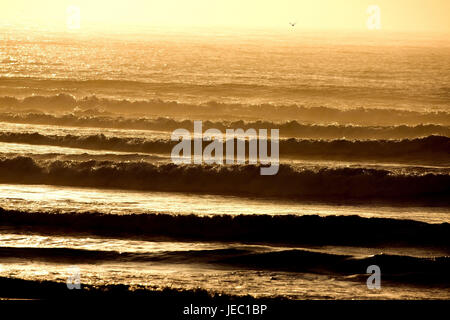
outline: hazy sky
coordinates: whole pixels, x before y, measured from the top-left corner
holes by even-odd
[[[383,30],[414,31],[427,31],[450,32],[449,14],[450,10],[450,0],[0,0],[0,24],[24,25],[31,24],[63,30],[66,26],[66,7],[73,4],[81,9],[81,28],[124,29],[130,25],[150,27],[167,26],[177,27],[216,26],[255,28],[284,28],[291,21],[296,21],[298,29],[365,29],[368,16],[366,10],[369,5],[378,5],[381,10],[381,24]]]

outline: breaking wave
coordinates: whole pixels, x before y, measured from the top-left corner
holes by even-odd
[[[450,284],[450,277],[448,273],[450,266],[450,257],[441,257],[427,258],[395,255],[379,254],[362,258],[345,255],[331,254],[300,249],[260,252],[236,248],[208,250],[172,251],[153,253],[143,253],[91,250],[63,248],[4,247],[0,249],[0,258],[14,258],[50,261],[60,263],[94,263],[110,261],[119,262],[150,263],[175,263],[216,264],[237,266],[241,268],[246,268],[264,270],[279,270],[293,272],[326,273],[330,272],[351,275],[357,274],[364,275],[364,270],[370,265],[378,265],[383,272],[384,279],[412,282],[437,283],[441,285]]]
[[[398,140],[358,140],[354,141],[348,140],[304,140],[292,138],[280,140],[279,145],[280,156],[283,158],[333,160],[371,160],[392,161],[398,163],[418,162],[444,165],[448,165],[450,161],[450,138],[439,136],[430,136],[425,138]],[[153,139],[107,136],[102,134],[96,135],[84,135],[80,136],[72,135],[61,136],[57,135],[45,135],[38,133],[28,133],[0,132],[0,142],[55,146],[96,150],[107,150],[125,152],[160,154],[170,154],[173,148],[178,142],[162,139]],[[247,141],[246,151],[249,150]],[[209,143],[204,141],[203,146]]]
[[[328,168],[312,169],[298,168],[284,164],[280,165],[278,174],[273,176],[260,176],[260,165],[235,165],[231,166],[155,164],[145,162],[77,161],[38,161],[28,157],[0,158],[0,183],[22,183],[128,189],[139,190],[167,191],[239,195],[265,197],[278,197],[294,199],[338,200],[342,201],[362,199],[393,201],[432,201],[449,205],[450,183],[450,176],[446,174],[402,174],[387,170],[358,168]]]
[[[198,105],[196,104],[180,103],[176,101],[164,101],[159,99],[134,101],[125,99],[119,100],[94,96],[88,96],[78,99],[69,94],[62,93],[50,96],[30,96],[23,98],[4,96],[0,98],[0,108],[14,112],[35,109],[43,111],[64,112],[71,111],[75,108],[85,109],[99,109],[120,114],[143,114],[155,116],[166,116],[186,118],[186,114],[193,119],[260,119],[295,120],[323,124],[337,123],[346,124],[379,125],[391,125],[406,124],[411,125],[424,124],[431,124],[450,125],[450,113],[443,111],[428,111],[424,112],[396,109],[359,108],[349,109],[342,109],[327,107],[307,107],[299,105],[291,105],[279,106],[271,104],[250,105],[235,103],[235,104],[212,101]]]
[[[297,121],[280,122],[258,121],[246,121],[203,121],[204,129],[216,128],[223,132],[227,129],[234,129],[241,128],[246,130],[250,128],[280,129],[280,136],[316,139],[334,139],[338,138],[355,139],[401,139],[422,137],[432,135],[450,136],[450,126],[431,124],[383,126],[325,125],[302,124]],[[184,128],[192,132],[194,127],[192,120],[178,120],[160,117],[155,119],[143,118],[137,118],[115,117],[96,110],[87,110],[83,112],[71,113],[59,116],[41,113],[0,113],[0,121],[13,123],[34,124],[99,128],[131,129],[165,131],[170,132],[179,128]]]
[[[410,220],[401,220],[385,218],[364,218],[357,216],[280,215],[224,215],[202,216],[195,215],[143,214],[116,215],[95,212],[75,213],[31,212],[0,209],[0,221],[3,227],[18,231],[38,232],[40,234],[92,234],[97,236],[154,239],[168,238],[182,240],[240,242],[309,245],[379,246],[434,247],[448,250],[450,242],[448,235],[450,228],[449,223],[433,224]]]

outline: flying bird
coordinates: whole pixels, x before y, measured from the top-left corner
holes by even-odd
[[[293,28],[296,24],[296,22],[289,22],[289,23]]]

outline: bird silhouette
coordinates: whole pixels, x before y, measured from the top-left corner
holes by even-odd
[[[289,22],[289,23],[293,28],[296,24],[296,22]]]

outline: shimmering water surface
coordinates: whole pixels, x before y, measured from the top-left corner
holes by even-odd
[[[409,220],[399,235],[411,228],[431,228],[443,232],[450,222],[449,196],[450,46],[448,39],[381,33],[369,37],[364,33],[262,33],[240,34],[206,32],[195,34],[166,34],[156,31],[143,35],[71,35],[6,29],[0,33],[0,207],[4,224],[0,225],[0,276],[37,280],[66,281],[68,267],[80,267],[82,284],[108,284],[147,285],[151,287],[198,288],[241,295],[282,296],[297,299],[450,299],[447,283],[416,286],[413,275],[406,283],[383,282],[382,290],[372,291],[365,286],[365,267],[345,273],[327,272],[318,267],[302,272],[292,261],[282,272],[254,264],[234,264],[225,259],[233,255],[261,255],[267,265],[276,262],[272,255],[295,254],[310,260],[312,253],[357,262],[377,257],[388,263],[398,260],[430,265],[447,262],[449,251],[445,244],[409,245],[392,243],[381,246],[356,245],[368,239],[355,239],[355,245],[321,245],[300,246],[288,243],[243,243],[239,241],[195,241],[183,239],[150,239],[134,235],[115,237],[97,234],[89,230],[82,234],[62,234],[58,228],[40,228],[36,225],[16,225],[8,218],[38,213],[41,217],[86,213],[112,215],[148,214],[209,216],[270,215],[361,217],[370,226],[383,217],[386,228],[399,220]],[[187,120],[214,120],[225,128],[229,121],[252,121],[258,125],[283,126],[282,139],[309,137],[303,146],[315,143],[323,138],[328,144],[318,146],[313,157],[300,157],[297,153],[281,154],[284,184],[253,184],[250,168],[243,170],[246,194],[239,194],[239,185],[226,185],[238,170],[213,175],[221,169],[202,166],[196,169],[197,175],[186,184],[184,171],[159,189],[157,176],[172,174],[170,154],[165,151],[174,125],[192,125]],[[355,199],[345,196],[330,201],[331,188],[346,189],[349,184],[355,187],[346,194],[366,197]],[[205,192],[203,174],[218,180],[207,183],[226,184],[220,192]],[[331,151],[348,142],[359,157]],[[368,156],[361,146],[369,136],[378,152]],[[101,188],[90,178],[103,171]],[[297,197],[289,197],[291,185],[300,186]],[[314,190],[314,202],[300,196]],[[405,151],[396,158],[388,156],[401,148]],[[162,173],[150,166],[167,165]],[[140,181],[139,185],[128,183],[128,176]],[[297,172],[308,172],[299,183]],[[389,189],[393,183],[403,190]],[[395,194],[386,195],[383,190],[390,190]],[[410,269],[398,273],[408,276]]]

